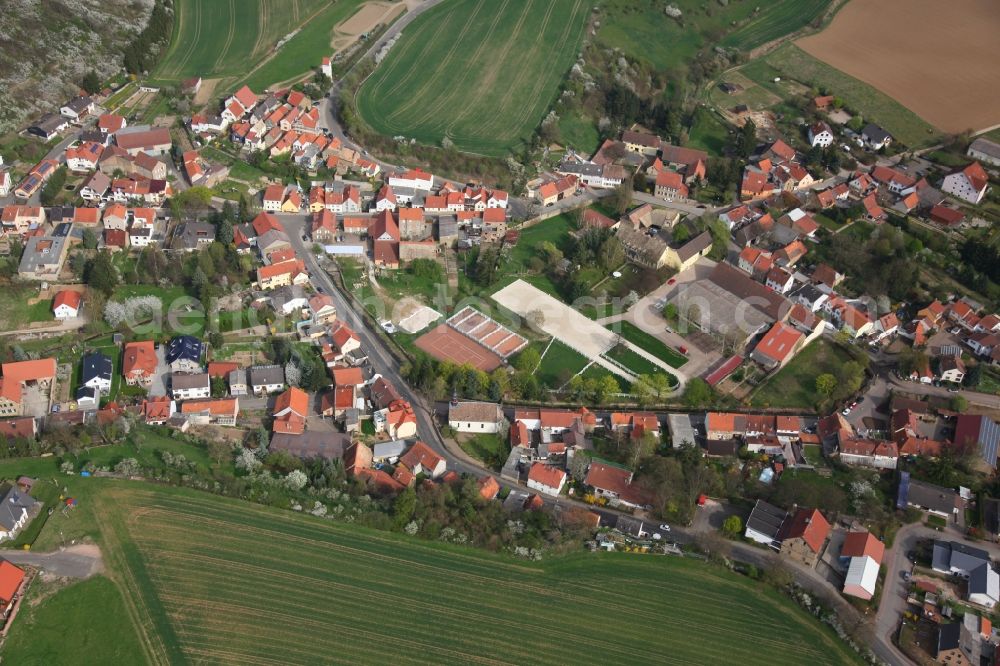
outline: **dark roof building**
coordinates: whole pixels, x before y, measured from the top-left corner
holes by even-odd
[[[185,360],[199,365],[203,351],[203,343],[199,339],[189,335],[183,335],[173,338],[167,346],[165,358],[168,364],[180,360]]]
[[[745,532],[745,536],[757,542],[778,549],[780,542],[779,535],[785,522],[788,518],[787,512],[762,500],[757,500],[753,510],[747,520]]]
[[[979,454],[983,461],[992,468],[996,467],[998,448],[1000,444],[1000,425],[988,417],[979,415],[962,414],[957,417],[955,429],[954,441],[957,446],[978,446]]]
[[[80,380],[80,384],[88,385],[95,380],[111,382],[113,371],[112,359],[100,352],[91,352],[83,355],[82,362]]]
[[[909,473],[904,471],[900,473],[900,479],[897,496],[897,508],[904,509],[909,505],[947,517],[957,512],[961,502],[959,494],[955,490],[945,488],[921,481],[911,479]]]

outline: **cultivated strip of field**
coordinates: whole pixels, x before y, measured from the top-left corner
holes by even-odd
[[[826,30],[796,42],[804,51],[836,68],[869,84],[888,95],[944,131],[953,132],[990,127],[1000,122],[1000,71],[997,48],[1000,37],[1000,4],[993,0],[964,0],[959,3],[940,2],[936,0],[853,0],[840,11]]]
[[[781,663],[794,653],[796,661],[815,664],[859,663],[853,654],[829,631],[775,592],[711,565],[686,560],[609,554],[585,554],[533,564],[480,551],[402,537],[175,488],[135,484],[112,486],[101,495],[102,534],[111,565],[132,606],[132,617],[146,637],[151,661],[238,664],[377,663],[584,664],[598,654],[605,664]]]
[[[154,79],[164,81],[175,81],[194,76],[212,78],[241,75],[261,61],[281,38],[300,27],[305,20],[330,3],[325,0],[176,0],[174,4],[177,18],[169,48],[154,73]],[[300,71],[305,71],[316,64],[323,55],[328,55],[327,51],[316,53],[315,62],[299,63]],[[342,0],[342,4],[358,5],[356,1]]]
[[[501,156],[529,137],[540,122],[562,79],[576,57],[590,7],[584,0],[452,0],[425,12],[404,30],[402,37],[356,95],[360,116],[377,131],[388,136],[404,135],[429,144],[439,144],[446,136],[462,151]]]

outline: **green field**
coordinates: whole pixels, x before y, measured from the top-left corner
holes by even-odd
[[[175,83],[188,77],[200,76],[206,79],[229,79],[229,85],[223,85],[218,92],[234,88],[236,82],[245,80],[257,93],[272,84],[285,81],[307,72],[319,64],[321,57],[331,53],[331,40],[334,27],[355,12],[362,0],[193,0],[176,0],[174,5],[177,13],[170,45],[153,75],[155,81]],[[276,52],[272,51],[280,40],[296,30],[296,34]]]
[[[832,67],[813,57],[793,44],[786,44],[765,57],[754,60],[740,70],[743,75],[781,97],[788,97],[788,92],[784,82],[774,84],[774,78],[778,77],[795,80],[808,86],[828,90],[844,101],[845,106],[862,113],[865,120],[877,123],[882,126],[898,140],[909,147],[918,147],[931,144],[941,137],[939,132],[916,114],[871,86]]]
[[[815,389],[815,380],[818,375],[828,373],[836,376],[839,368],[852,359],[848,353],[824,339],[819,339],[808,345],[783,368],[769,378],[765,384],[753,395],[752,401],[755,406],[784,407],[809,409],[814,408],[819,397]]]
[[[644,331],[631,322],[623,320],[607,326],[607,327],[650,354],[655,356],[674,368],[681,368],[687,361],[686,357],[668,346],[656,337]]]
[[[539,366],[535,374],[540,382],[550,388],[558,388],[573,375],[577,374],[589,363],[588,359],[575,350],[557,340],[553,340],[547,351],[542,358]]]
[[[22,606],[2,651],[4,662],[26,666],[58,666],[87,663],[98,664],[138,664],[146,662],[146,657],[126,610],[120,591],[110,579],[98,576],[60,589],[36,580],[28,594],[29,602]],[[47,595],[43,604],[33,605],[30,600],[38,599],[42,595]]]
[[[550,105],[562,79],[576,57],[591,5],[581,0],[452,0],[425,12],[411,24],[383,62],[359,89],[356,100],[359,116],[375,130],[387,136],[403,135],[427,144],[439,144],[447,136],[460,151],[488,155],[504,155],[530,137]]]
[[[791,654],[815,664],[859,663],[853,653],[830,632],[774,591],[716,566],[690,560],[619,554],[579,554],[535,564],[470,549],[408,538],[170,487],[114,482],[102,485],[94,500],[102,518],[101,539],[108,567],[122,586],[132,624],[140,627],[147,663],[318,663],[322,662],[383,663],[389,654],[398,663],[464,663],[479,662],[553,664],[583,663],[600,653],[602,663],[778,663]],[[81,644],[65,640],[25,641],[16,663],[59,663],[78,653]],[[91,640],[116,641],[123,632],[109,618],[93,618]],[[66,614],[58,595],[38,608],[39,614],[56,619]],[[760,626],[780,626],[783,630],[761,638]],[[405,649],[397,649],[400,636],[407,636]]]
[[[665,3],[652,0],[610,0],[604,4],[597,40],[603,46],[620,49],[629,56],[647,63],[657,70],[675,70],[685,67],[700,49],[718,44],[748,50],[798,30],[820,15],[830,0],[774,0],[768,3],[730,2],[724,7],[719,3],[706,3],[699,0],[674,0],[670,3],[683,11],[682,21],[671,19],[664,14]]]
[[[733,47],[748,51],[779,38],[794,33],[821,16],[829,4],[831,0],[786,0],[782,2],[767,3],[767,9],[727,36],[720,44],[726,47]]]

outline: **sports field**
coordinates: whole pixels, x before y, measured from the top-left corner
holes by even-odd
[[[858,664],[854,654],[829,631],[777,593],[716,566],[682,559],[620,554],[581,554],[534,564],[480,551],[413,539],[170,487],[116,482],[94,497],[102,519],[102,542],[111,574],[124,588],[132,621],[140,628],[149,663],[305,664],[318,663],[437,663],[558,664],[591,662],[597,654],[601,663],[727,663],[762,664],[785,663],[791,653],[803,664]],[[65,641],[55,648],[77,649]]]
[[[811,55],[875,87],[945,132],[983,129],[1000,123],[1000,69],[997,65],[997,45],[1000,32],[1000,5],[994,0],[965,0],[957,12],[955,4],[928,0],[853,0],[839,12],[829,27],[822,32],[798,41],[798,46]]]
[[[554,98],[560,82],[576,58],[591,4],[581,0],[450,0],[424,13],[405,29],[398,43],[358,91],[356,102],[359,116],[378,132],[387,136],[401,135],[428,144],[439,144],[447,136],[459,150],[486,155],[503,155],[531,136]]]

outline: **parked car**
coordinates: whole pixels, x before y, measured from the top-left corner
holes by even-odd
[[[670,526],[667,524],[661,524],[660,526],[659,524],[659,529],[663,531],[664,532],[668,532],[668,534],[671,530]]]

